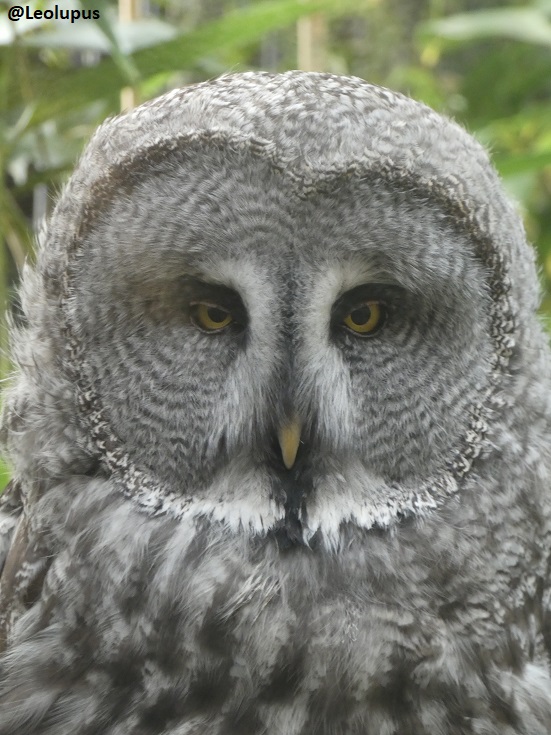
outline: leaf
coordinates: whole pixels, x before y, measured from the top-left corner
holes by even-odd
[[[421,36],[435,36],[445,40],[468,42],[476,39],[487,38],[506,38],[538,44],[551,46],[551,25],[543,9],[537,7],[491,9],[453,15],[445,18],[429,22],[423,26]]]
[[[26,26],[25,31],[18,33],[18,42],[21,46],[33,48],[66,49],[80,51],[87,49],[102,53],[111,54],[114,48],[126,56],[136,50],[171,40],[178,35],[178,31],[174,26],[155,17],[138,19],[129,23],[120,22],[114,15],[112,10],[108,5],[101,13],[100,18],[91,22],[83,22],[72,24],[62,21],[55,22],[45,21]],[[13,43],[13,34],[7,34],[6,27],[8,22],[6,16],[0,16],[0,46]],[[96,0],[96,8],[103,8],[104,4]],[[37,30],[33,30],[34,26],[39,26]]]

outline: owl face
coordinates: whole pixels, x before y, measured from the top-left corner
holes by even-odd
[[[84,229],[81,248],[70,269],[72,322],[82,351],[83,375],[98,395],[109,424],[131,461],[186,505],[257,533],[276,531],[284,542],[309,539],[318,532],[331,539],[343,522],[352,521],[366,527],[386,521],[405,494],[446,470],[468,429],[471,407],[488,383],[491,370],[488,277],[468,237],[443,210],[410,191],[391,186],[379,178],[336,171],[308,196],[299,194],[294,179],[251,151],[214,146],[198,149],[191,143],[161,162],[139,161],[121,188],[118,178],[102,182],[106,205]]]

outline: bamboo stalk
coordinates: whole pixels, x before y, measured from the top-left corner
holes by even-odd
[[[140,0],[120,0],[118,5],[119,11],[118,15],[120,23],[129,23],[138,19],[141,17],[141,4]],[[135,87],[126,87],[121,89],[120,98],[120,105],[121,111],[132,109],[138,104],[138,93]]]
[[[323,71],[327,69],[327,39],[328,35],[327,22],[323,13],[319,12],[300,18],[297,23],[297,56],[298,68],[305,71]],[[302,0],[302,2],[308,2],[308,0]]]

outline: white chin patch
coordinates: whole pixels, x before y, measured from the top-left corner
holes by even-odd
[[[453,476],[445,474],[412,486],[390,485],[380,478],[371,474],[361,462],[350,460],[342,471],[327,471],[313,478],[313,487],[305,488],[306,516],[300,518],[303,531],[303,540],[306,545],[316,533],[318,542],[328,549],[335,549],[339,547],[344,524],[351,524],[366,530],[373,528],[390,528],[402,518],[410,516],[423,516],[435,509],[458,490],[457,482]],[[229,462],[206,489],[182,494],[145,486],[125,487],[124,494],[146,512],[153,515],[167,514],[180,519],[190,521],[207,518],[211,521],[221,523],[231,532],[263,537],[287,519],[282,503],[273,501],[273,478],[269,467],[261,464],[251,467],[246,457]]]

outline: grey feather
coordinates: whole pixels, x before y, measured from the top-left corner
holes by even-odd
[[[13,332],[13,357],[19,368],[5,401],[2,430],[19,489],[0,509],[0,552],[6,559],[0,583],[0,628],[5,641],[0,663],[0,735],[547,735],[551,730],[551,628],[549,572],[551,537],[551,388],[548,342],[536,315],[539,292],[532,250],[484,150],[460,127],[413,100],[353,78],[292,72],[281,75],[237,74],[170,93],[103,124],[92,138],[40,239],[37,267],[24,275],[21,298],[27,325]],[[345,315],[376,301],[385,317],[379,330],[362,337],[346,326]],[[285,467],[277,440],[282,426],[297,418],[302,442],[291,468]],[[193,317],[197,303],[222,306],[234,321],[210,334]]]

